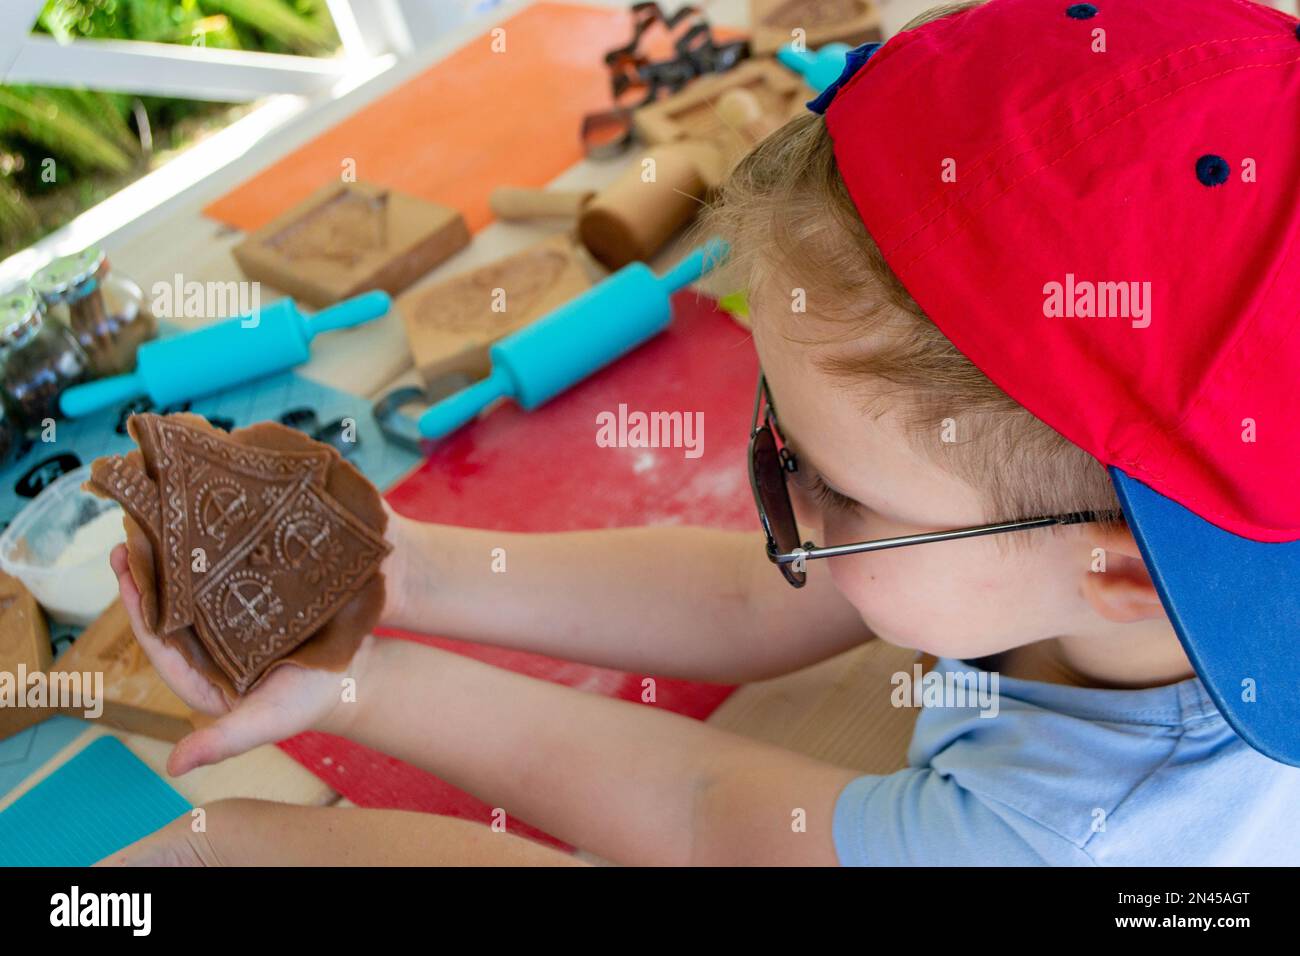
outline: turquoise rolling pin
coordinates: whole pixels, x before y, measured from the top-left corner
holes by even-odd
[[[61,396],[60,409],[67,418],[77,418],[146,395],[158,409],[205,396],[303,364],[310,356],[309,344],[317,334],[364,324],[387,313],[391,303],[387,292],[372,291],[339,303],[307,318],[291,299],[284,299],[260,310],[255,325],[248,316],[227,320],[195,331],[147,342],[138,349],[136,371],[70,388]]]
[[[661,278],[642,262],[629,264],[569,302],[494,344],[489,351],[492,369],[488,377],[431,406],[419,419],[419,432],[424,438],[437,439],[464,425],[493,400],[509,396],[529,411],[661,332],[671,321],[670,295],[698,279],[727,256],[727,243],[714,239],[688,255]]]

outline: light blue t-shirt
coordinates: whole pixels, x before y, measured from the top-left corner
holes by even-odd
[[[1158,688],[1134,690],[1089,689],[998,676],[995,717],[980,716],[993,709],[969,695],[962,706],[924,706],[918,716],[905,770],[884,776],[865,776],[852,781],[838,797],[832,832],[840,862],[852,865],[1300,865],[1300,769],[1277,763],[1253,750],[1227,725],[1197,678]],[[987,675],[972,663],[941,659],[933,670],[944,675]]]

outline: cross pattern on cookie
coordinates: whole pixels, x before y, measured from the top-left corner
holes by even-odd
[[[322,489],[304,479],[261,519],[244,543],[229,554],[198,587],[195,628],[240,689],[252,684],[271,661],[297,646],[342,606],[351,596],[350,586],[359,576],[376,568],[388,550],[382,538],[352,515]],[[315,587],[307,601],[293,607],[281,597],[302,589],[291,586],[293,579],[305,579]],[[257,558],[270,550],[270,562]]]
[[[213,557],[247,536],[252,526],[304,476],[323,484],[331,457],[327,449],[293,453],[274,452],[236,443],[216,433],[201,430],[179,418],[146,414],[132,416],[127,426],[156,470],[161,516],[159,548],[162,579],[159,601],[160,630],[169,631],[192,623],[193,590],[191,570],[196,548],[212,562]],[[270,500],[261,492],[271,490]]]

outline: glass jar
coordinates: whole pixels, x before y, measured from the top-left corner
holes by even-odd
[[[89,360],[69,331],[56,323],[46,321],[46,313],[39,297],[30,288],[0,296],[0,393],[15,418],[15,426],[22,428],[40,427],[45,420],[59,418],[59,399],[65,389],[85,379]]]
[[[55,259],[33,276],[31,284],[42,300],[49,314],[69,329],[89,359],[91,376],[98,378],[130,372],[135,368],[137,352],[141,344],[156,335],[156,320],[144,303],[140,288],[129,279],[112,272],[102,249],[93,246],[79,253]]]

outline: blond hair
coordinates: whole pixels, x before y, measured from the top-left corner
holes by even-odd
[[[827,331],[821,342],[860,345],[826,352],[816,363],[828,371],[861,382],[886,383],[912,439],[919,448],[983,494],[988,520],[1010,520],[1087,510],[1118,512],[1118,500],[1103,465],[1014,402],[950,343],[893,274],[861,220],[836,165],[832,143],[821,115],[809,113],[786,124],[760,143],[733,171],[703,219],[703,228],[728,240],[733,248],[731,268],[739,268],[744,287],[755,290],[779,277],[808,290],[807,309]],[[934,8],[909,23],[904,30],[981,5],[979,0]],[[941,440],[942,429],[955,426],[955,441]],[[869,334],[873,336],[871,349],[859,347]],[[809,344],[790,329],[787,337]]]

